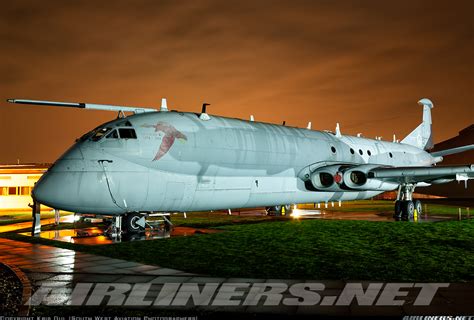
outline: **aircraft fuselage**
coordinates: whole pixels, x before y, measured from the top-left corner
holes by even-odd
[[[353,190],[341,181],[329,188],[308,188],[308,178],[319,168],[333,164],[351,166],[370,164],[382,166],[430,166],[436,161],[429,153],[410,145],[349,136],[336,137],[333,133],[213,116],[208,121],[201,120],[195,113],[169,112],[155,112],[134,115],[106,123],[77,141],[64,155],[59,158],[38,183],[32,194],[41,203],[59,209],[81,213],[108,214],[122,214],[128,212],[147,212],[190,211],[269,206],[285,204],[367,199],[387,190],[396,189],[396,184],[373,190]]]

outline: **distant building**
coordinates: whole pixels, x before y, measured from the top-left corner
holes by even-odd
[[[31,192],[34,185],[50,165],[48,164],[21,164],[17,165],[0,165],[0,213],[6,211],[13,211],[30,210],[28,204],[32,203]]]

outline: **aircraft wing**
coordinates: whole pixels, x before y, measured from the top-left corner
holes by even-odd
[[[474,179],[474,165],[464,165],[460,166],[447,166],[425,167],[408,167],[374,168],[367,173],[368,178],[371,178],[388,182],[401,183],[416,183],[420,182],[433,183],[443,183],[455,180],[461,180],[465,181],[470,179]]]
[[[433,157],[444,156],[459,153],[471,150],[474,150],[474,144],[470,144],[472,145],[468,145],[454,148],[450,149],[433,152],[431,154]]]

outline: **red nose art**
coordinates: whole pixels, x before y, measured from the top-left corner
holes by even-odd
[[[154,128],[156,132],[163,132],[164,134],[160,147],[153,160],[154,161],[158,160],[164,156],[170,149],[174,143],[176,139],[180,139],[187,140],[187,137],[173,126],[170,124],[163,122],[159,122],[155,125],[143,125],[142,127]]]
[[[153,160],[158,160],[166,154],[174,143],[175,139],[175,136],[171,135],[167,135],[163,137],[162,142],[160,146],[159,150]]]

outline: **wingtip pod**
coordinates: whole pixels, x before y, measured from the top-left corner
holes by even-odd
[[[429,107],[431,110],[434,106],[433,103],[430,99],[426,98],[423,98],[419,100],[418,103],[420,105]]]

